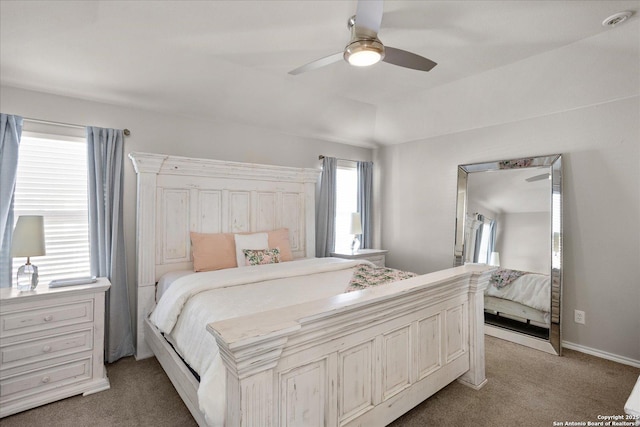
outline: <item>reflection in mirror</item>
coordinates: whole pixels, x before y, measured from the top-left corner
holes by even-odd
[[[485,320],[487,333],[560,355],[561,235],[561,155],[553,155],[458,166],[458,197],[454,264],[485,263],[496,267],[485,295]]]

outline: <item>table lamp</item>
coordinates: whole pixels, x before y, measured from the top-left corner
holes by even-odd
[[[350,228],[350,232],[353,236],[353,240],[351,246],[351,250],[354,254],[360,247],[360,242],[356,235],[362,234],[362,227],[361,223],[360,214],[356,212],[351,214]]]
[[[27,257],[26,264],[19,268],[17,274],[17,289],[20,291],[27,291],[35,289],[38,283],[38,267],[30,263],[30,257],[35,256],[42,256],[46,254],[45,248],[43,216],[29,215],[25,215],[19,217],[13,233],[11,252],[11,257]]]

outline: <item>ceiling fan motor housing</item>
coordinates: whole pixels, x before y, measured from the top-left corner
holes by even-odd
[[[346,47],[343,55],[345,60],[352,65],[359,66],[368,66],[380,61],[384,58],[385,52],[383,44],[378,39],[361,39],[350,42]]]
[[[377,37],[377,33],[364,27],[358,27],[355,21],[357,17],[353,16],[348,20],[348,26],[351,32],[351,39],[348,45],[345,47],[343,56],[345,60],[352,65],[359,66],[367,66],[372,65],[382,60],[385,54],[385,49],[383,44]]]

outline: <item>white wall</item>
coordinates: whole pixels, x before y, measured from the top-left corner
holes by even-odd
[[[563,153],[564,182],[564,274],[562,334],[563,340],[640,361],[640,167],[640,97],[630,98],[515,122],[450,134],[381,149],[379,154],[384,175],[381,179],[382,215],[382,246],[390,251],[387,257],[389,266],[425,273],[452,266],[456,204],[457,165],[462,164],[558,153]],[[586,326],[573,323],[573,309],[585,310]]]
[[[25,117],[67,123],[115,128],[127,128],[131,130],[131,136],[125,138],[125,153],[134,151],[170,154],[174,155],[297,167],[320,168],[321,163],[318,159],[319,154],[357,160],[372,160],[373,153],[371,149],[300,137],[266,129],[231,123],[227,120],[203,120],[146,111],[2,86],[0,90],[0,111],[7,114],[16,114]],[[125,236],[130,295],[134,295],[136,266],[135,262],[136,174],[128,158],[125,163],[124,198]]]
[[[527,213],[507,213],[497,216],[496,250],[500,255],[501,267],[511,269],[546,274],[551,271],[551,253],[550,216],[548,212],[531,212]]]

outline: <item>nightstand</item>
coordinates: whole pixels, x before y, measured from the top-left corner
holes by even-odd
[[[332,252],[330,256],[334,257],[348,259],[364,259],[369,261],[379,267],[385,267],[385,257],[388,250],[376,249],[361,249],[354,252]]]
[[[0,288],[0,418],[38,406],[78,394],[90,394],[110,388],[104,364],[105,292],[111,287],[107,278],[99,278],[97,283],[56,288],[41,285],[33,291],[20,293],[14,288]]]

